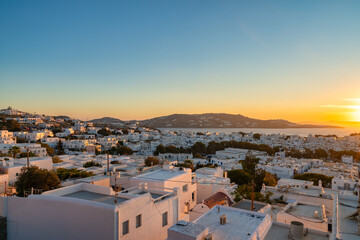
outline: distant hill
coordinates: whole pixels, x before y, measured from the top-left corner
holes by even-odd
[[[125,122],[119,119],[110,117],[102,117],[104,118],[94,119],[87,122],[92,122],[96,124],[107,124],[120,125],[124,125]]]
[[[299,124],[280,119],[270,120],[262,120],[246,117],[239,114],[237,115],[221,113],[206,113],[204,114],[174,114],[167,116],[159,117],[146,120],[140,122],[141,125],[158,128],[340,128],[336,126],[324,125]]]

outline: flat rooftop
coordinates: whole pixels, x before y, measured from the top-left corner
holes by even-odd
[[[274,223],[272,225],[264,239],[265,240],[287,240],[289,239],[290,225],[289,225]],[[303,237],[303,240],[329,240],[329,236],[325,234],[317,233],[318,232],[309,231],[307,235]]]
[[[166,180],[188,173],[186,171],[177,169],[173,169],[169,170],[160,169],[158,170],[137,176],[134,178],[138,179],[151,180],[159,181]]]
[[[301,216],[309,218],[314,218],[315,220],[314,214],[316,210],[318,213],[318,217],[315,219],[321,219],[323,218],[322,213],[322,208],[319,206],[311,205],[299,204],[294,207],[290,207],[288,211],[286,211],[286,212],[299,216]]]
[[[83,191],[79,191],[61,196],[64,197],[75,198],[80,199],[93,201],[107,204],[114,205],[115,205],[114,200],[114,196],[110,195],[101,194],[87,191],[81,190]],[[121,203],[129,199],[117,197],[117,204]]]
[[[251,200],[250,200],[245,199],[231,206],[232,207],[245,210],[251,211]],[[254,211],[258,211],[263,208],[267,206],[268,204],[262,202],[254,201]]]
[[[229,207],[220,206],[220,211],[218,211],[218,206],[216,206],[194,221],[194,223],[209,227],[209,233],[213,233],[213,239],[228,239],[226,240],[250,239],[250,236],[258,229],[259,225],[263,223],[265,216],[264,214],[248,212],[249,211],[240,210]],[[219,218],[225,213],[227,219],[225,225],[220,225]]]
[[[347,217],[357,210],[357,202],[348,200],[339,199],[339,203],[338,216],[340,235],[342,239],[351,240],[360,239],[359,235],[357,234],[358,224],[356,219],[352,219]]]

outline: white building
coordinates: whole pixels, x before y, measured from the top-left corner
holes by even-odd
[[[41,195],[31,195],[27,198],[9,197],[0,198],[0,215],[7,218],[7,240],[28,239],[46,240],[83,239],[92,240],[105,239],[110,240],[129,239],[136,239],[163,240],[167,238],[167,228],[179,221],[179,208],[177,191],[163,191],[151,189],[141,185],[116,194],[111,188],[107,187],[84,183],[74,185],[46,192]]]
[[[179,199],[179,203],[180,213],[183,215],[179,218],[187,217],[183,214],[186,214],[195,206],[196,202],[196,185],[192,178],[192,174],[191,169],[176,167],[165,164],[162,169],[157,170],[147,173],[136,176],[130,179],[130,185],[136,185],[140,183],[147,183],[150,188],[156,188],[162,190],[178,188],[180,189]]]

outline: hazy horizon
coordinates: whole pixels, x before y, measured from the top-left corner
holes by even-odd
[[[360,32],[353,29],[360,29],[359,1],[274,1],[230,1],[223,2],[217,1],[109,1],[105,3],[97,1],[30,1],[1,1],[0,9],[0,102],[3,107],[11,106],[19,110],[56,115],[66,115],[84,120],[108,116],[128,120],[140,120],[177,113],[196,114],[211,112],[237,114],[259,119],[282,119],[294,122],[307,122],[333,124],[358,124],[360,120],[360,47]]]

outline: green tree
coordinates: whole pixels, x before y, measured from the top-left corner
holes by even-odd
[[[236,170],[232,170],[228,171],[228,177],[231,181],[232,182],[236,183],[238,185],[248,184],[251,183],[252,176],[248,173],[243,170],[237,169]]]
[[[190,149],[193,154],[197,154],[197,153],[202,155],[206,155],[207,149],[206,145],[204,143],[200,142],[196,142],[191,148],[192,149]]]
[[[53,156],[55,151],[53,151],[55,150],[48,145],[49,144],[41,143],[41,147],[42,147],[46,148],[47,154],[51,156]]]
[[[151,167],[149,166],[154,166],[159,164],[159,159],[156,157],[148,157],[144,160],[146,161],[144,162],[146,166]]]
[[[113,133],[109,130],[105,128],[103,128],[99,130],[98,129],[97,133],[100,134],[104,136],[108,136],[112,134]]]
[[[55,163],[59,163],[64,162],[57,156],[53,156],[52,158],[52,162]]]
[[[245,161],[241,161],[242,166],[244,171],[245,171],[251,175],[255,175],[255,170],[256,166],[260,159],[256,158],[250,154],[247,154],[247,155],[244,160]]]
[[[24,191],[30,191],[32,187],[33,188],[36,189],[40,189],[43,191],[47,191],[53,189],[54,189],[60,186],[60,182],[58,177],[54,171],[50,171],[46,169],[42,169],[37,167],[38,166],[30,166],[29,168],[25,167],[22,168],[20,173],[15,183],[16,190],[18,196],[24,196]]]
[[[93,166],[97,167],[101,167],[103,166],[99,163],[97,163],[92,160],[93,161],[89,161],[83,164],[83,167],[86,168],[93,167]]]
[[[179,163],[175,165],[177,167],[190,168],[192,171],[193,172],[196,170],[194,164],[193,166],[193,162],[190,160],[185,160],[184,163]]]
[[[261,134],[255,133],[254,135],[253,133],[253,138],[257,140],[260,140]]]
[[[331,182],[333,177],[327,176],[322,174],[312,173],[306,173],[302,174],[296,174],[294,177],[294,179],[297,179],[309,181],[313,181],[315,185],[318,185],[319,180],[321,180],[324,187],[331,187]]]
[[[90,177],[95,175],[94,173],[90,171],[91,172],[76,169],[74,168],[72,169],[58,168],[56,172],[58,177],[61,181],[63,181],[67,179],[74,178],[83,178]]]
[[[15,146],[11,147],[9,150],[9,154],[12,154],[13,158],[16,158],[17,154],[19,154],[21,152],[19,147]]]
[[[20,131],[21,129],[20,125],[16,120],[10,119],[12,120],[7,120],[6,123],[7,130],[12,131]]]

